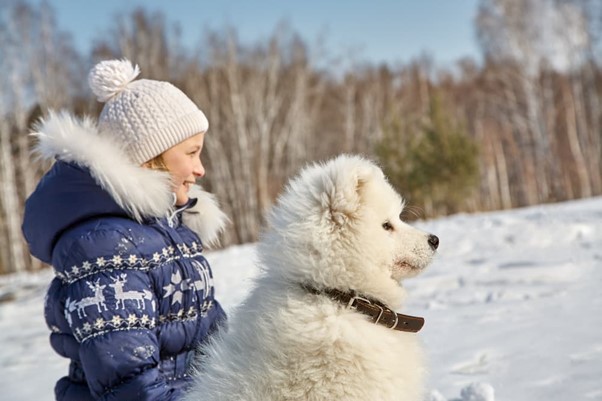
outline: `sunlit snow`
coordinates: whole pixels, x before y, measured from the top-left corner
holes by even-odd
[[[420,334],[429,358],[428,400],[489,401],[551,401],[602,400],[602,197],[585,200],[492,213],[462,215],[416,223],[421,228],[440,236],[441,244],[437,259],[424,274],[407,282],[409,297],[403,312],[425,317],[426,323]],[[54,400],[53,389],[55,381],[67,372],[67,362],[51,350],[42,311],[45,289],[51,278],[51,271],[38,273],[0,277],[0,386],[3,400]],[[229,311],[243,300],[257,271],[254,245],[244,245],[206,254],[214,270],[218,298]]]

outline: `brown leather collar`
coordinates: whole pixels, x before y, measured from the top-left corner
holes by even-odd
[[[361,296],[354,291],[348,292],[328,288],[320,290],[308,285],[302,285],[302,288],[311,293],[319,295],[326,295],[335,300],[347,306],[348,308],[356,310],[361,313],[368,316],[374,324],[379,324],[395,330],[415,333],[421,330],[424,324],[424,318],[400,314],[395,312],[379,301],[365,296]]]

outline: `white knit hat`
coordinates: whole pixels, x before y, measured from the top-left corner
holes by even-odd
[[[113,135],[122,143],[126,152],[134,163],[141,164],[157,156],[178,143],[196,134],[208,131],[208,121],[203,112],[179,89],[167,82],[143,79],[134,81],[141,71],[137,65],[133,66],[129,59],[101,61],[90,72],[88,78],[89,85],[100,102],[106,102],[99,117],[99,127],[103,134]]]

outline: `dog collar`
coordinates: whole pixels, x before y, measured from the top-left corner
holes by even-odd
[[[308,285],[302,285],[302,288],[311,293],[318,295],[325,295],[339,302],[349,308],[357,311],[371,318],[372,323],[382,325],[394,330],[417,333],[424,326],[424,318],[396,313],[381,302],[365,296],[360,296],[356,291],[344,292],[336,289],[328,288],[320,290]]]

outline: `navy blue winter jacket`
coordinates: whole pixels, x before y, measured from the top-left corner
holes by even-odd
[[[212,241],[226,219],[210,196],[201,191],[185,205],[177,209],[172,206],[172,196],[164,174],[129,164],[121,150],[106,142],[90,122],[79,122],[67,115],[53,116],[42,125],[38,150],[44,157],[59,158],[27,201],[23,227],[32,255],[53,266],[56,276],[49,287],[45,307],[45,317],[51,332],[50,343],[59,354],[71,360],[68,376],[59,380],[55,388],[56,398],[63,401],[102,400],[175,400],[180,398],[188,383],[187,373],[197,348],[225,319],[225,314],[215,298],[210,266],[202,254],[204,234]]]

